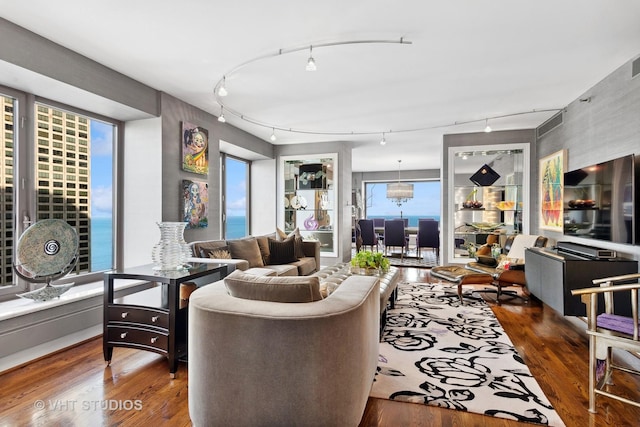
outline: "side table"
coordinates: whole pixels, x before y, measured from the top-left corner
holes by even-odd
[[[127,347],[156,352],[168,356],[170,377],[175,378],[179,358],[186,356],[187,342],[187,320],[188,306],[180,304],[179,292],[181,284],[192,283],[203,285],[222,279],[227,275],[227,264],[194,263],[190,269],[175,271],[157,271],[150,265],[107,271],[104,276],[104,322],[103,345],[104,358],[108,366],[111,362],[114,347]],[[149,289],[131,294],[119,299],[114,299],[114,283],[115,279],[132,279],[153,282],[157,285]]]

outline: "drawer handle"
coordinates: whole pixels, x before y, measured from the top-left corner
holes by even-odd
[[[160,316],[154,316],[151,318],[152,322],[157,322],[157,321],[159,317]]]
[[[152,344],[156,343],[156,342],[158,339],[158,337],[152,337],[150,341],[151,341]]]
[[[128,316],[128,312],[123,312],[122,311],[121,316],[123,319],[127,317]]]
[[[129,333],[125,332],[120,334],[120,338],[122,339],[126,338],[127,334]]]

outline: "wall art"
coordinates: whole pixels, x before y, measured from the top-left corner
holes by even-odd
[[[185,121],[182,121],[182,166],[183,170],[204,175],[208,175],[208,130]]]
[[[186,228],[204,228],[208,226],[208,183],[188,180],[182,180],[183,208],[183,221],[188,223]]]
[[[539,228],[554,231],[563,232],[563,217],[564,213],[563,206],[564,171],[566,170],[566,150],[561,150],[548,156],[541,158],[539,162],[539,170],[540,174],[539,183],[540,204],[539,217]]]

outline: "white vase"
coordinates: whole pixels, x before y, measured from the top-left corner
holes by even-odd
[[[184,238],[184,232],[187,222],[157,222],[161,235],[160,241],[152,248],[152,259],[155,269],[163,271],[178,270],[186,269],[187,263],[187,258],[190,253],[190,249]]]

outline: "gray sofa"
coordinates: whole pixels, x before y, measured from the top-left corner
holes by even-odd
[[[214,262],[227,264],[230,272],[236,269],[245,270],[252,268],[266,268],[274,271],[277,276],[304,276],[312,274],[320,268],[320,241],[305,241],[300,239],[295,242],[297,254],[296,258],[284,263],[272,263],[269,248],[269,239],[277,241],[276,232],[270,235],[250,237],[241,239],[197,241],[188,243],[192,250],[192,257],[187,260],[191,262]],[[216,258],[215,255],[226,253],[232,258]]]
[[[231,295],[223,280],[196,290],[190,297],[188,350],[189,358],[189,413],[194,426],[224,425],[245,426],[357,426],[365,408],[377,365],[380,291],[377,278],[370,276],[352,276],[347,278],[326,298],[312,302],[277,302],[240,298]],[[319,277],[267,277],[266,280],[313,281],[318,289]],[[247,276],[244,272],[235,272],[234,276]]]

